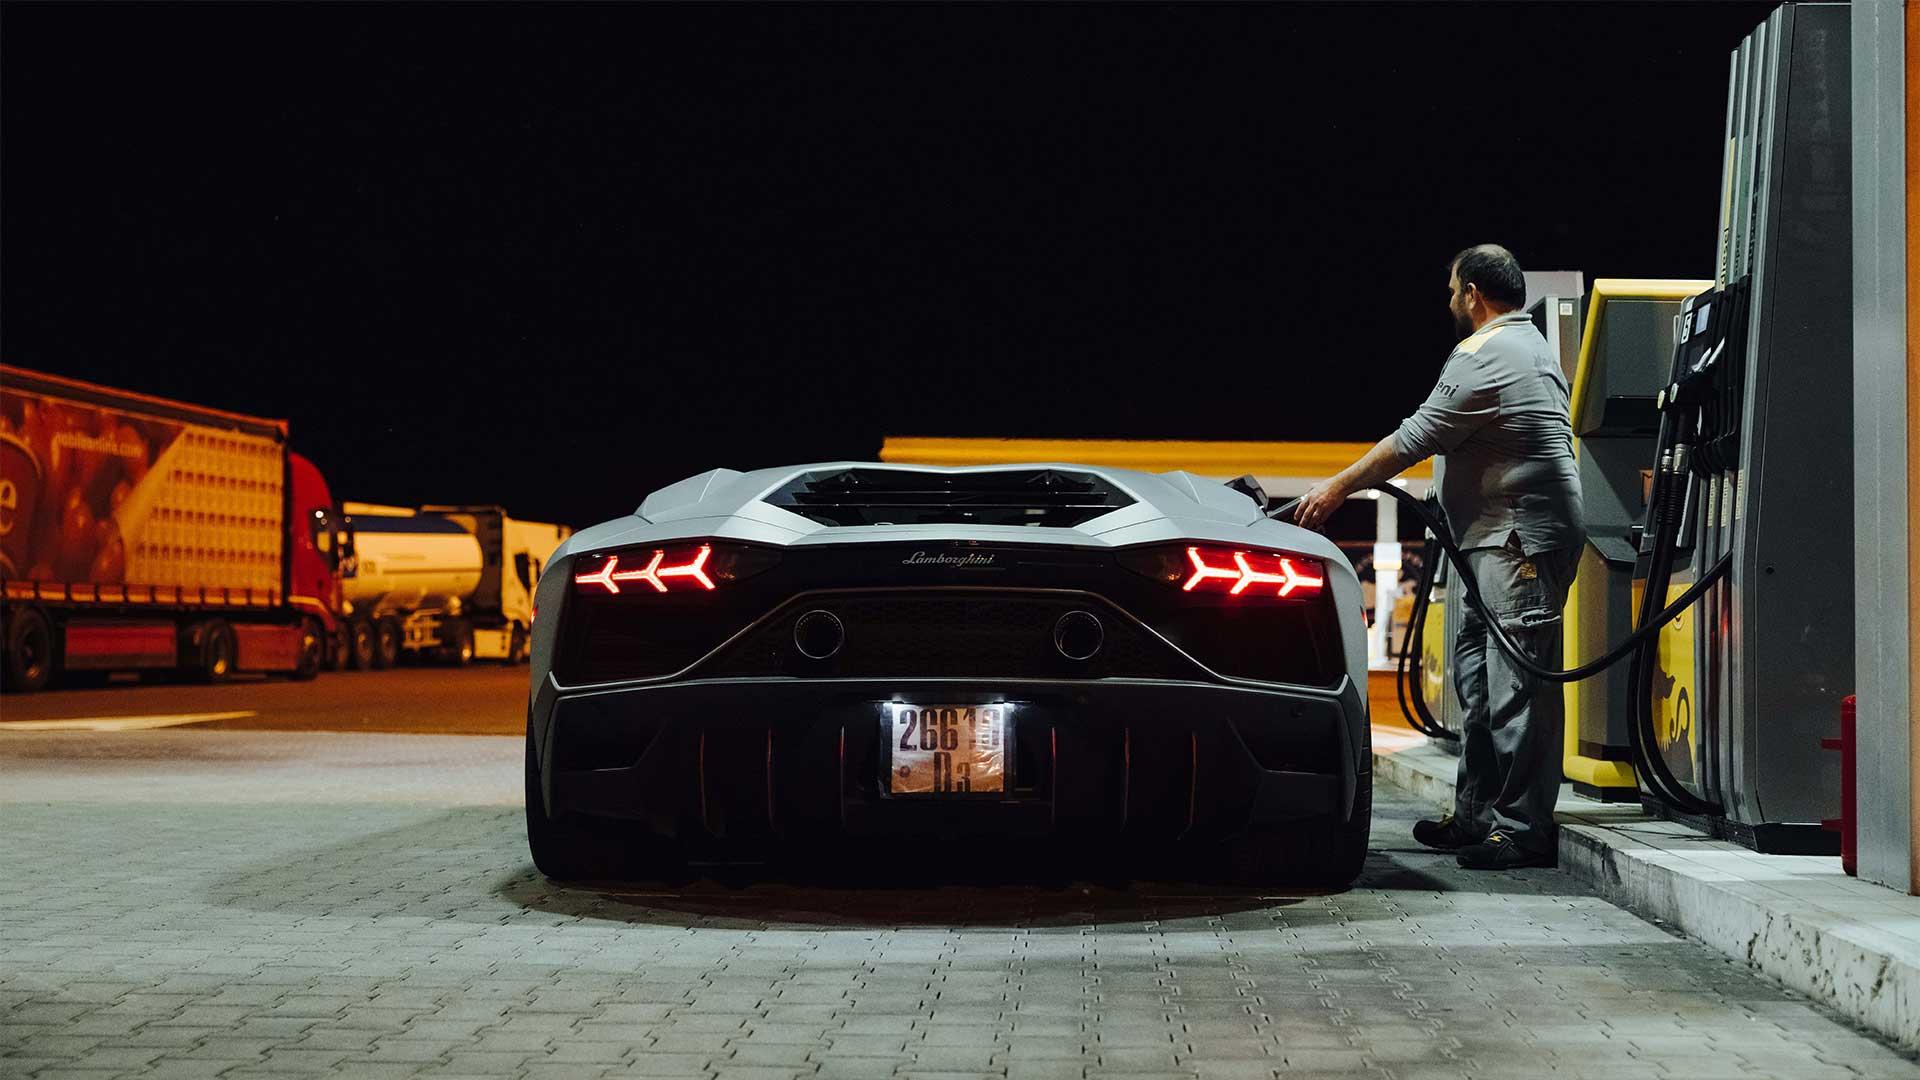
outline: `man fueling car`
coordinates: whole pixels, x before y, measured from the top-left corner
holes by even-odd
[[[1430,395],[1400,426],[1344,471],[1310,488],[1294,512],[1295,523],[1315,529],[1352,493],[1384,482],[1418,461],[1437,454],[1436,487],[1452,540],[1463,550],[1485,602],[1508,637],[1538,665],[1550,667],[1561,657],[1562,611],[1584,539],[1581,487],[1573,455],[1568,383],[1557,358],[1522,309],[1526,300],[1525,276],[1511,251],[1485,243],[1455,255],[1449,267],[1449,306],[1462,340],[1453,348]],[[1467,607],[1450,666],[1464,713],[1455,807],[1450,816],[1416,824],[1413,836],[1426,846],[1456,851],[1461,866],[1480,870],[1549,865],[1555,860],[1554,807],[1559,787],[1564,705],[1561,686],[1526,672],[1489,641],[1489,627],[1475,606]]]

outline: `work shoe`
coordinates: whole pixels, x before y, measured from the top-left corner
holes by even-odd
[[[1455,859],[1460,867],[1477,870],[1512,869],[1530,867],[1548,867],[1555,864],[1553,852],[1534,852],[1525,850],[1506,833],[1495,829],[1483,841],[1460,849]]]
[[[1412,835],[1420,844],[1442,850],[1456,850],[1478,842],[1483,835],[1479,829],[1450,814],[1437,821],[1431,820],[1419,820],[1413,828]]]

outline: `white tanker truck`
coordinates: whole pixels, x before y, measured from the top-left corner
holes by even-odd
[[[352,555],[342,579],[344,617],[337,659],[356,669],[391,667],[406,656],[462,666],[477,658],[519,663],[528,660],[534,588],[549,556],[571,534],[567,526],[514,520],[498,506],[425,506],[418,509],[349,502],[342,507],[351,536]]]

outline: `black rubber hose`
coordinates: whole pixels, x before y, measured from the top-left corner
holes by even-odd
[[[1689,794],[1658,753],[1652,735],[1651,688],[1651,658],[1655,646],[1652,639],[1659,629],[1686,610],[1731,567],[1731,553],[1722,556],[1703,576],[1666,607],[1654,613],[1644,600],[1638,626],[1628,637],[1599,658],[1569,670],[1545,668],[1524,654],[1486,607],[1466,559],[1438,519],[1428,512],[1421,500],[1393,485],[1377,485],[1372,489],[1385,493],[1411,509],[1432,533],[1464,583],[1463,597],[1479,611],[1495,644],[1517,667],[1542,680],[1564,683],[1587,678],[1630,656],[1635,658],[1629,681],[1635,688],[1633,735],[1636,771],[1658,798],[1687,813],[1720,814],[1722,808]],[[1669,474],[1663,469],[1656,473],[1653,558],[1645,598],[1662,594],[1670,577],[1673,537],[1679,525],[1680,496],[1668,494],[1664,485],[1685,481],[1685,473]],[[1269,512],[1272,518],[1287,518],[1300,502],[1297,498]],[[1669,419],[1663,418],[1661,441],[1672,438]]]
[[[1651,614],[1650,603],[1667,592],[1677,552],[1677,542],[1686,507],[1687,463],[1671,461],[1672,455],[1692,452],[1677,447],[1689,427],[1697,426],[1698,411],[1663,410],[1654,448],[1655,471],[1653,490],[1649,492],[1649,557],[1647,578],[1635,633],[1665,624]],[[1633,651],[1629,674],[1629,729],[1638,780],[1659,800],[1686,813],[1716,815],[1724,812],[1718,804],[1694,796],[1671,771],[1659,749],[1652,700],[1652,675],[1657,663],[1657,642],[1650,636]],[[1730,564],[1730,555],[1723,557],[1697,587],[1721,575]],[[1705,592],[1703,587],[1691,588],[1683,600]]]
[[[1373,489],[1394,498],[1416,514],[1448,556],[1464,587],[1464,596],[1482,615],[1490,636],[1514,664],[1534,677],[1554,682],[1571,682],[1590,677],[1626,658],[1661,627],[1691,606],[1708,587],[1728,570],[1731,555],[1725,556],[1685,593],[1605,654],[1578,667],[1564,670],[1545,667],[1526,655],[1487,609],[1481,597],[1477,581],[1464,555],[1445,530],[1445,526],[1429,513],[1420,499],[1393,485],[1376,485]],[[1295,500],[1273,511],[1275,518],[1290,513],[1299,500]]]
[[[1412,673],[1424,659],[1424,639],[1425,623],[1440,557],[1440,548],[1429,540],[1426,546],[1416,594],[1396,671],[1396,689],[1402,714],[1415,731],[1430,738],[1458,741],[1459,734],[1447,728],[1432,714],[1419,687],[1410,688]]]
[[[1658,799],[1683,812],[1701,815],[1720,815],[1725,811],[1718,803],[1693,795],[1671,770],[1659,748],[1652,703],[1652,677],[1656,662],[1657,643],[1650,639],[1635,650],[1629,676],[1632,737],[1637,776]],[[1663,490],[1655,492],[1654,537],[1639,622],[1646,625],[1651,599],[1665,594],[1674,568],[1687,476],[1684,471],[1662,471]],[[1687,592],[1689,596],[1704,591],[1698,587],[1717,575],[1709,575]],[[1730,562],[1730,553],[1717,561],[1715,570],[1723,570]]]

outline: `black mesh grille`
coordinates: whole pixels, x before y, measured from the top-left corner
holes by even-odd
[[[1194,678],[1202,673],[1166,644],[1136,626],[1103,601],[1093,597],[1022,596],[997,593],[985,594],[824,594],[797,600],[777,616],[696,670],[695,677],[779,675],[830,677],[910,676],[927,677],[1087,678],[1117,677]],[[793,643],[793,625],[802,614],[817,609],[834,613],[845,627],[845,641],[838,653],[824,660],[808,660]],[[1100,650],[1089,660],[1074,661],[1061,656],[1054,643],[1054,628],[1060,617],[1073,610],[1089,611],[1099,617],[1105,632]]]
[[[1133,503],[1133,499],[1096,474],[1050,469],[1013,469],[958,473],[939,473],[910,470],[857,468],[805,473],[765,498],[767,502],[828,526],[909,525],[945,523],[1059,527],[1071,527]]]

